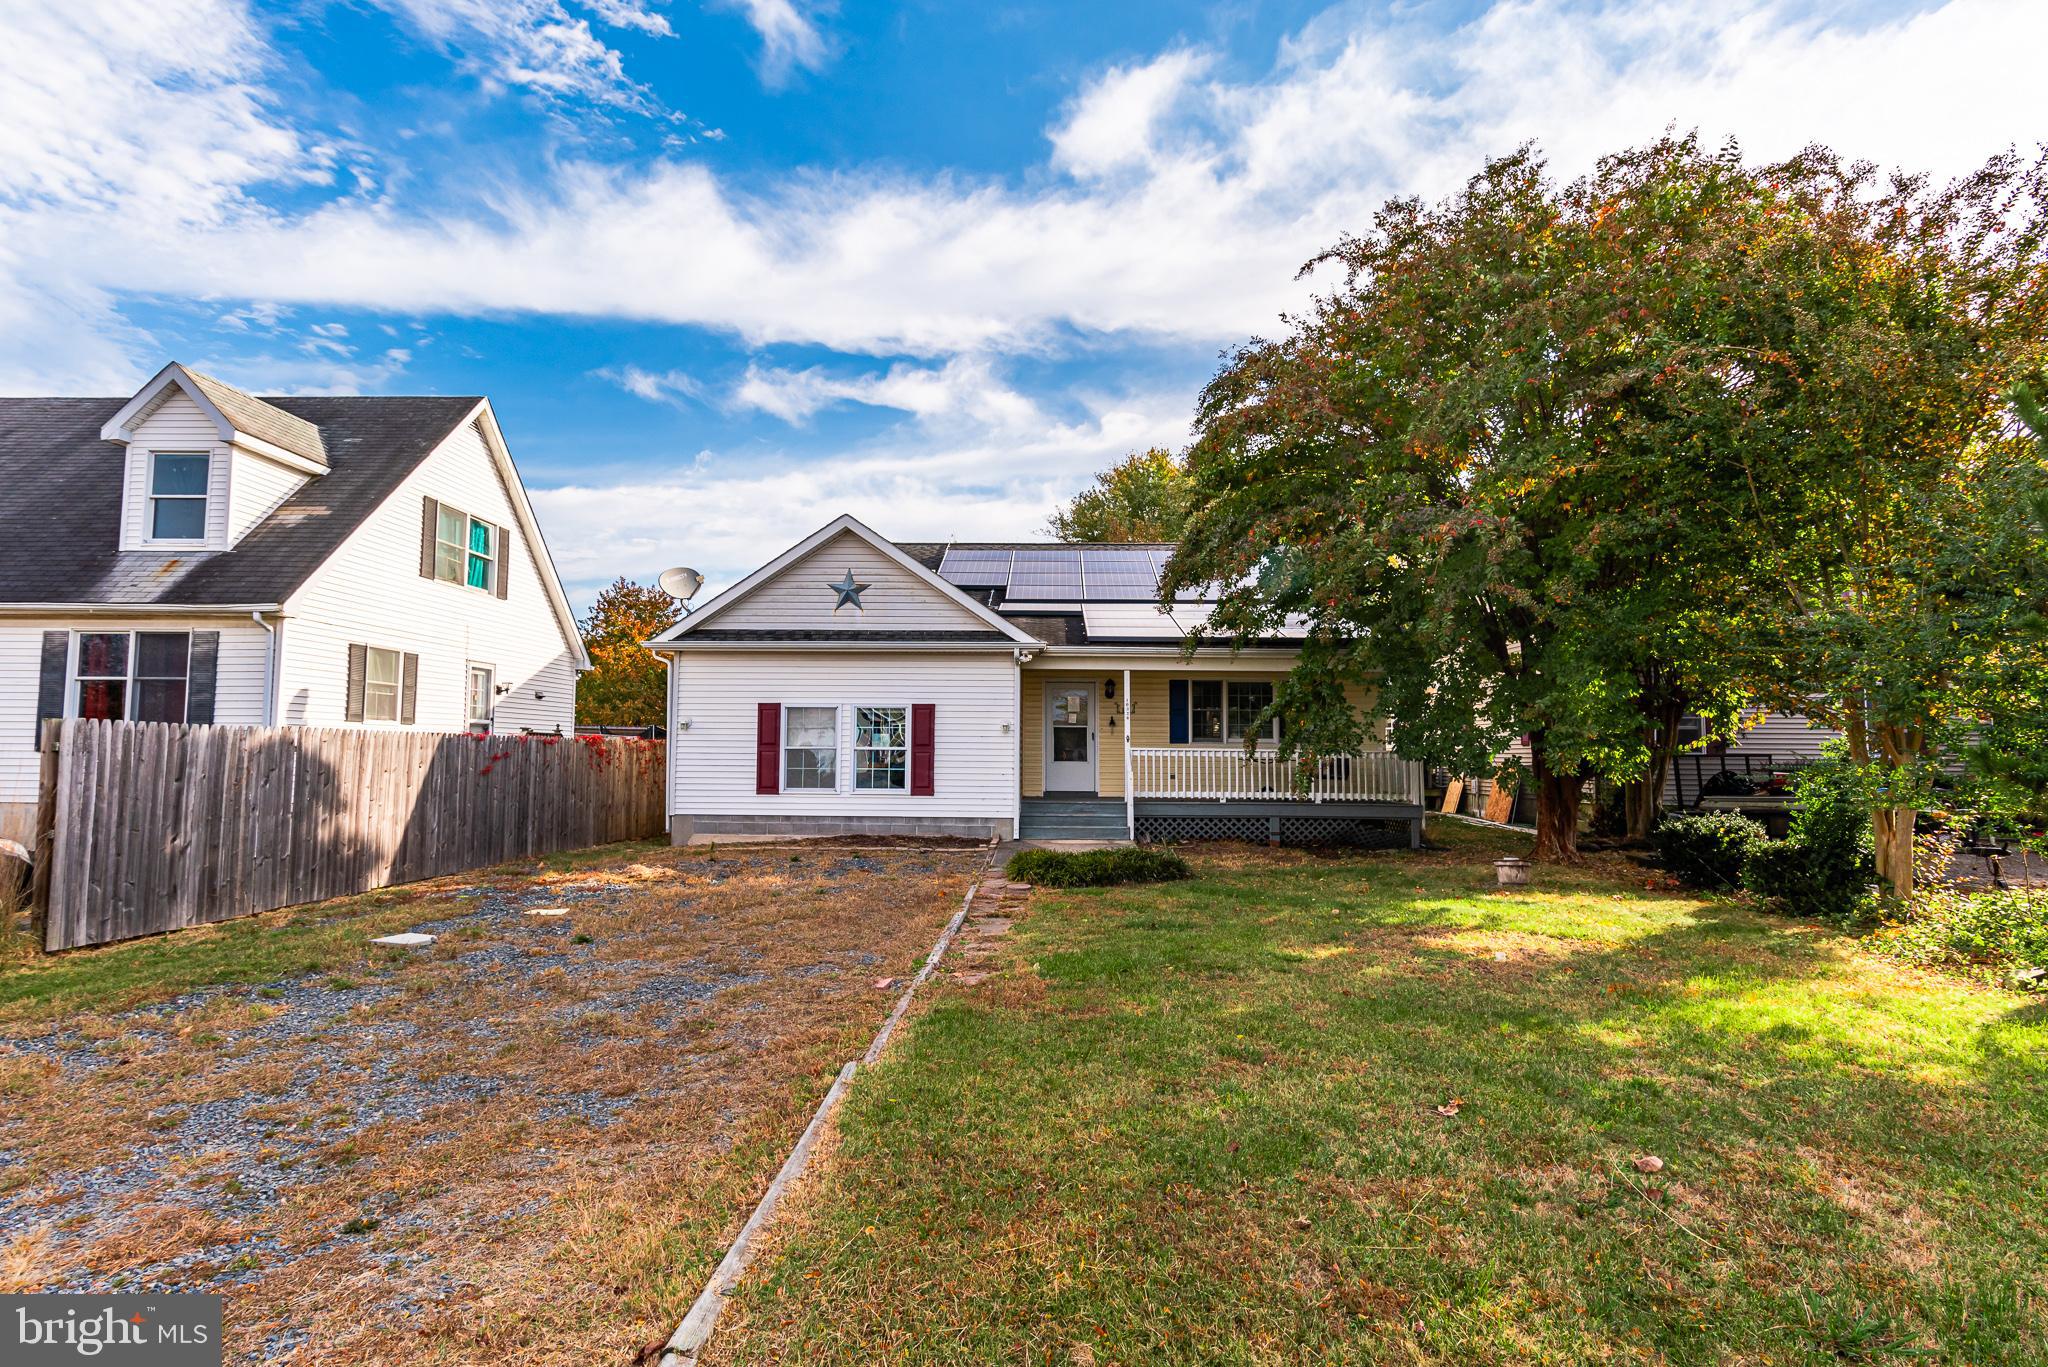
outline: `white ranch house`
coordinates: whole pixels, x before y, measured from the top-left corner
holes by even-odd
[[[572,613],[489,401],[479,397],[256,397],[174,362],[127,398],[0,398],[0,741],[0,837],[24,842],[32,825],[39,775],[38,738],[46,718],[87,717],[196,723],[569,733],[577,670],[588,668]]]
[[[1403,843],[1420,840],[1423,772],[1384,749],[1384,721],[1362,753],[1304,762],[1280,758],[1271,729],[1247,757],[1245,733],[1298,653],[1299,637],[1209,645],[1184,658],[1183,639],[1214,610],[1213,600],[1188,599],[1163,610],[1155,600],[1167,545],[896,544],[843,515],[755,571],[648,645],[669,660],[670,815],[674,840],[733,834],[943,834],[1011,838],[1315,840],[1394,831]],[[1296,764],[1313,765],[1304,785]]]

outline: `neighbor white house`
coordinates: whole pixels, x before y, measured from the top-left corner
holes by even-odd
[[[0,399],[0,818],[0,837],[26,840],[37,795],[41,725],[47,718],[90,717],[194,723],[571,732],[576,672],[588,667],[572,613],[489,401],[478,397],[257,397],[173,362],[130,397]]]
[[[670,829],[675,840],[732,833],[894,833],[1041,838],[1314,840],[1394,833],[1403,844],[1420,838],[1422,770],[1384,749],[1384,721],[1359,755],[1283,760],[1271,723],[1246,754],[1247,734],[1299,652],[1299,636],[1204,645],[1187,657],[1183,641],[1215,608],[1211,598],[1158,603],[1159,578],[1169,545],[895,544],[842,515],[720,594],[648,645],[669,661]],[[1355,703],[1369,717],[1372,699],[1360,692]]]

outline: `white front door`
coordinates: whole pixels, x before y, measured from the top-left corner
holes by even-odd
[[[1093,682],[1048,682],[1046,692],[1044,790],[1049,793],[1093,793],[1097,792],[1094,690]]]

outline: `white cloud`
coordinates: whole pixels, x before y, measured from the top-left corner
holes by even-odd
[[[1755,156],[1786,154],[1810,138],[1832,138],[1847,150],[1950,173],[2039,130],[2030,55],[2048,43],[2048,6],[1953,0],[1934,12],[1862,27],[1823,27],[1783,0],[1714,7],[1663,0],[1630,5],[1518,0],[1448,34],[1334,11],[1289,42],[1264,79],[1221,82],[1192,50],[1110,73],[1086,89],[1052,133],[1055,166],[1075,174],[1017,185],[858,171],[793,176],[755,192],[740,191],[697,162],[669,160],[630,170],[565,163],[545,181],[505,186],[486,211],[344,200],[302,216],[244,212],[173,235],[138,217],[93,223],[88,284],[116,290],[168,290],[404,311],[521,312],[641,319],[729,330],[750,344],[805,342],[851,352],[944,355],[1050,346],[1066,329],[1216,342],[1266,328],[1304,296],[1294,268],[1397,192],[1447,192],[1487,156],[1539,136],[1561,170],[1583,169],[1599,151],[1655,136],[1669,123],[1742,136]]]
[[[794,0],[713,0],[717,7],[738,10],[763,41],[760,69],[762,80],[771,87],[782,85],[798,67],[814,71],[822,69],[830,55],[825,39],[817,27]]]
[[[556,561],[579,601],[621,573],[646,581],[666,565],[690,564],[706,573],[713,593],[840,513],[851,512],[884,535],[899,540],[1010,539],[1037,534],[1060,499],[1095,471],[1131,450],[1183,444],[1187,440],[1188,397],[1175,391],[1084,395],[1082,413],[1068,422],[1047,418],[1025,431],[963,417],[940,433],[918,425],[857,446],[825,462],[795,460],[773,453],[703,453],[681,469],[644,478],[536,490],[532,493]]]
[[[570,11],[561,0],[370,0],[438,46],[488,85],[527,89],[552,98],[578,100],[652,113],[659,107],[647,88],[627,75],[622,54],[595,34],[588,19]],[[651,36],[673,36],[667,18],[638,0],[587,0],[583,7],[609,27],[632,29]]]
[[[734,410],[758,410],[799,426],[826,407],[844,402],[902,411],[929,425],[960,420],[993,431],[1023,431],[1042,426],[1046,418],[1032,400],[1000,381],[986,357],[959,357],[938,368],[900,362],[883,373],[848,377],[836,376],[821,367],[793,370],[753,365],[734,389],[729,404]]]
[[[1136,164],[1149,165],[1156,160],[1155,140],[1160,124],[1189,91],[1190,83],[1214,64],[1212,55],[1188,49],[1174,49],[1146,64],[1112,68],[1085,88],[1067,109],[1064,122],[1051,132],[1054,164],[1078,176],[1096,176]]]
[[[274,63],[268,41],[241,4],[213,0],[80,0],[73,4],[11,6],[0,54],[0,298],[0,393],[124,392],[161,362],[143,362],[149,338],[118,315],[114,294],[92,265],[102,225],[146,209],[150,231],[161,238],[214,230],[253,211],[248,193],[268,181],[317,182],[328,176],[333,152],[279,121],[263,79]]]
[[[705,392],[703,384],[680,369],[657,373],[629,364],[621,367],[609,367],[593,372],[596,376],[610,381],[634,396],[650,402],[679,404],[686,399],[701,399]]]

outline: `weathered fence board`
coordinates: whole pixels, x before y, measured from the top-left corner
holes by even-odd
[[[73,720],[50,725],[39,813],[35,891],[51,951],[115,941],[573,848],[658,835],[662,829],[664,742],[610,737],[489,736],[352,729],[267,728]]]

